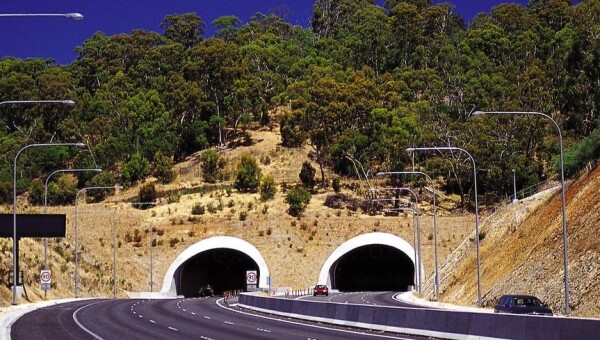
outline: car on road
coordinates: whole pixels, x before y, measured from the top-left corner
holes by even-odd
[[[210,297],[214,296],[214,291],[211,285],[209,284],[205,284],[200,288],[199,293],[200,297]]]
[[[328,296],[328,287],[325,285],[316,285],[313,290],[313,296],[321,295]]]
[[[553,315],[551,309],[535,296],[527,295],[503,295],[499,300],[494,310],[495,313],[527,314],[534,315]]]

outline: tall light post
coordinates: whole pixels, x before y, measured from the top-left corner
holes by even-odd
[[[78,198],[80,194],[89,190],[98,190],[121,189],[124,187],[117,185],[113,186],[95,186],[83,188],[78,191],[75,198],[75,222],[74,231],[75,245],[74,249],[75,255],[74,283],[74,297],[77,298],[79,297],[78,290],[79,277],[78,270],[78,251],[79,253],[78,244],[78,219],[77,206]]]
[[[69,106],[74,106],[75,102],[71,100],[9,100],[11,101],[6,101],[0,102],[0,105],[15,105],[36,104],[61,104]]]
[[[566,197],[565,188],[564,171],[563,148],[563,141],[561,129],[556,121],[549,115],[539,112],[515,111],[477,111],[472,114],[474,116],[481,116],[487,114],[497,114],[520,115],[535,115],[544,117],[550,120],[556,128],[559,136],[560,162],[561,194],[562,212],[563,245],[564,275],[565,305],[565,314],[570,314],[569,295],[568,255],[568,237],[566,215]]]
[[[516,170],[514,169],[512,169],[513,179],[513,198],[512,202],[513,204],[517,202],[518,198],[517,199],[516,181]]]
[[[474,184],[475,218],[475,229],[476,251],[477,282],[478,300],[478,307],[482,307],[482,303],[480,259],[480,251],[479,228],[478,196],[477,191],[477,171],[476,164],[474,159],[470,153],[464,149],[458,147],[450,146],[444,147],[429,147],[407,148],[406,152],[410,154],[414,152],[421,151],[431,151],[446,152],[459,151],[464,153],[468,156],[472,163],[473,170]]]
[[[390,172],[380,172],[376,174],[376,176],[395,175],[421,175],[427,178],[431,185],[433,196],[433,215],[434,255],[434,294],[436,302],[439,298],[439,288],[440,282],[438,270],[438,262],[437,239],[437,210],[436,199],[435,184],[432,178],[427,174],[423,172],[419,171],[394,171]]]
[[[75,20],[81,20],[83,19],[83,15],[79,13],[18,13],[16,14],[0,14],[0,17],[62,17]]]
[[[408,187],[385,187],[381,188],[374,188],[369,190],[373,192],[382,191],[393,191],[400,192],[404,191],[410,193],[414,199],[415,205],[413,216],[415,223],[414,242],[415,246],[415,250],[416,272],[415,270],[417,285],[417,291],[421,292],[422,281],[421,264],[422,259],[421,258],[421,244],[420,233],[421,235],[420,226],[420,219],[419,221],[420,212],[417,207],[419,201],[418,196],[415,191]],[[396,200],[394,199],[380,199],[376,198],[375,201],[383,201]]]
[[[44,187],[44,213],[47,214],[47,207],[48,185],[49,179],[54,175],[59,173],[72,172],[79,172],[92,171],[99,172],[103,170],[95,167],[90,169],[65,169],[57,170],[51,173],[46,179]],[[44,237],[44,269],[48,270],[48,260],[47,253],[48,243],[48,239]],[[47,292],[45,289],[44,293],[45,299],[47,295]]]
[[[25,146],[18,151],[14,159],[13,170],[13,290],[13,299],[12,304],[15,305],[17,304],[16,300],[18,280],[18,243],[17,226],[16,219],[17,221],[16,206],[16,186],[17,160],[20,154],[24,151],[29,148],[36,147],[45,147],[68,146],[84,147],[86,145],[83,143],[41,143],[39,144],[30,144]]]
[[[116,213],[117,207],[115,207],[112,216],[112,227],[111,231],[112,243],[113,268],[113,298],[116,299],[117,297],[117,273],[116,250],[116,233],[115,229],[116,219]],[[128,204],[133,206],[140,205],[142,206],[147,205],[156,205],[156,202],[125,202]],[[150,276],[152,281],[152,253],[151,256],[151,272]],[[152,288],[152,282],[151,286]],[[152,252],[152,247],[151,250]]]
[[[415,222],[415,230],[419,230],[418,224],[419,226],[418,217],[418,213],[415,209],[408,207],[400,207],[398,208],[392,208],[387,210],[390,211],[408,211],[412,213],[413,215],[413,222]],[[415,273],[417,277],[417,288],[420,293],[420,284],[418,274],[417,275],[416,273],[420,272],[420,265],[417,265],[418,268],[415,268]],[[417,256],[415,256],[415,262],[419,263],[420,262],[417,258]],[[416,234],[419,231],[415,231]]]

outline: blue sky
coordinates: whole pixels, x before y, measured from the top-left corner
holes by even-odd
[[[96,32],[102,32],[108,35],[128,33],[137,28],[159,32],[163,32],[159,25],[165,15],[177,13],[196,12],[207,25],[207,32],[214,32],[210,22],[223,15],[237,15],[243,23],[258,12],[269,13],[276,8],[283,10],[287,22],[307,27],[311,17],[314,0],[214,0],[210,1],[194,0],[54,0],[0,0],[0,14],[31,13],[67,13],[76,12],[84,15],[84,20],[76,21],[63,18],[31,17],[22,17],[14,18],[0,17],[0,58],[11,56],[22,58],[51,58],[62,64],[69,64],[76,58],[75,47],[81,45]],[[528,0],[449,0],[467,23],[478,13],[490,11],[492,7],[500,3],[513,2],[525,5]],[[377,0],[381,6],[385,0]]]

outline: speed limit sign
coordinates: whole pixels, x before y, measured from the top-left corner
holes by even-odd
[[[249,285],[256,285],[258,280],[257,271],[253,270],[254,271],[247,271],[246,274],[246,283]]]
[[[51,270],[41,270],[40,275],[41,290],[49,290],[51,285]]]

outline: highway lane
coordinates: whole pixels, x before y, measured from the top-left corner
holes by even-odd
[[[363,304],[367,305],[380,306],[409,307],[412,308],[425,308],[421,306],[406,303],[393,299],[397,292],[350,292],[336,293],[330,292],[328,297],[322,296],[307,296],[301,297],[298,299],[313,301],[324,301],[338,303]]]
[[[245,311],[219,304],[215,298],[201,299],[143,300],[86,300],[43,308],[24,315],[12,327],[11,335],[12,339],[121,339],[125,338],[130,339],[223,339],[341,339],[409,339],[406,337],[323,325],[269,316]]]

